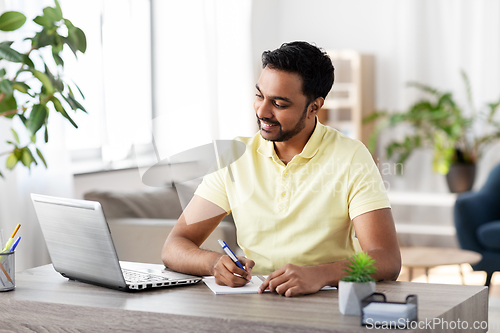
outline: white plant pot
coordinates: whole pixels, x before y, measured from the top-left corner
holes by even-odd
[[[376,286],[375,282],[367,282],[363,283],[351,282],[339,281],[339,291],[338,295],[339,307],[340,312],[344,315],[348,315],[361,316],[361,300],[375,292]]]

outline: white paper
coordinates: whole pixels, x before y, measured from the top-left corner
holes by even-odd
[[[258,293],[258,289],[262,283],[262,282],[257,276],[253,276],[251,282],[247,283],[245,286],[232,288],[233,287],[219,285],[215,282],[215,278],[212,276],[208,276],[203,278],[203,282],[211,289],[214,294],[239,294],[254,293]],[[334,287],[326,286],[320,290],[332,290],[338,288]],[[269,293],[269,290],[264,291]]]
[[[247,283],[245,286],[232,288],[233,287],[219,285],[215,282],[215,278],[213,276],[203,277],[203,282],[211,289],[214,294],[238,294],[253,293],[257,293],[260,286],[262,282],[257,276],[253,276],[251,282]]]

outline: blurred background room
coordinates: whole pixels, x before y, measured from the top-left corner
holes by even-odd
[[[336,69],[336,83],[320,116],[321,121],[369,144],[370,136],[378,125],[363,124],[363,119],[375,112],[395,113],[408,111],[420,101],[434,97],[407,83],[416,82],[443,93],[450,92],[464,119],[484,112],[483,121],[472,124],[464,135],[468,139],[487,133],[493,133],[475,164],[475,177],[471,191],[478,191],[487,183],[488,175],[500,161],[500,143],[493,138],[500,138],[500,113],[489,112],[500,99],[500,2],[495,0],[209,0],[59,0],[63,15],[86,34],[86,50],[75,57],[67,45],[62,51],[65,78],[77,83],[86,98],[77,98],[88,113],[77,110],[70,114],[78,128],[55,112],[50,112],[48,123],[49,143],[44,143],[42,130],[36,144],[45,157],[48,168],[39,161],[28,169],[20,160],[12,170],[6,168],[13,128],[20,133],[20,142],[30,139],[21,135],[24,125],[19,118],[0,117],[0,223],[5,237],[20,222],[23,240],[17,251],[16,269],[23,270],[50,262],[29,194],[34,193],[81,199],[88,193],[138,194],[159,191],[140,180],[145,171],[161,159],[218,140],[254,135],[258,130],[253,110],[254,88],[261,71],[261,54],[286,42],[301,40],[313,43],[330,53]],[[381,128],[372,152],[385,181],[392,204],[401,247],[467,249],[458,238],[453,211],[458,194],[451,192],[444,172],[436,172],[435,155],[440,136],[435,137],[421,147],[408,144],[411,153],[401,166],[401,175],[396,174],[397,159],[388,159],[387,148],[390,142],[401,141],[416,130],[409,123]],[[32,21],[47,6],[55,6],[52,0],[0,0],[0,12],[15,10],[25,14],[28,22],[14,33],[0,32],[0,41],[19,40],[11,47],[26,51],[24,37],[41,28]],[[411,279],[424,282],[484,284],[486,273],[473,271],[466,262],[461,268],[466,273],[464,282],[457,270],[438,267],[427,276],[417,267]],[[467,75],[472,99],[470,103],[462,71]],[[136,245],[132,234],[127,239],[130,249]],[[403,268],[401,279],[409,279],[409,272]],[[500,283],[498,275],[493,277],[493,285]],[[161,247],[152,252],[160,254]]]

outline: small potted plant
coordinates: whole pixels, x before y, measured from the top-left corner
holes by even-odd
[[[366,252],[360,252],[349,259],[351,264],[346,266],[349,267],[344,270],[348,275],[342,278],[339,282],[339,310],[344,315],[361,315],[361,300],[375,292],[375,281],[371,276],[376,272],[375,261]]]

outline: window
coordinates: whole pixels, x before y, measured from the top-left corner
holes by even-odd
[[[252,135],[255,131],[254,114],[252,110],[253,90],[250,39],[250,1],[206,0],[173,1],[151,0],[95,0],[83,2],[65,0],[61,4],[64,14],[87,34],[88,44],[87,52],[76,61],[69,54],[67,64],[67,72],[81,88],[86,97],[84,104],[90,114],[80,114],[74,118],[81,128],[68,130],[68,143],[77,172],[130,167],[156,160],[155,149],[161,159],[191,148],[209,143],[215,139],[231,139],[238,135]]]
[[[75,122],[79,125],[78,129],[68,127],[67,144],[77,171],[119,167],[125,161],[131,162],[133,140],[140,145],[151,144],[151,134],[144,125],[141,133],[137,124],[147,124],[152,119],[151,74],[151,39],[150,0],[93,0],[84,2],[67,0],[61,2],[64,15],[85,32],[87,37],[87,51],[76,60],[68,49],[65,66],[67,74],[79,85],[85,96],[83,103],[89,114],[79,113],[74,116]]]

